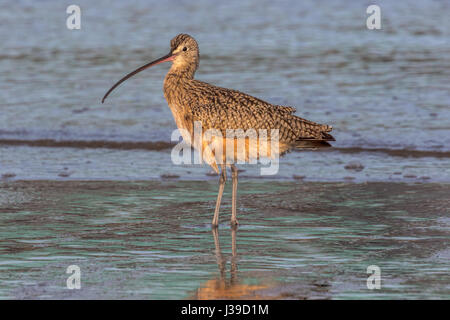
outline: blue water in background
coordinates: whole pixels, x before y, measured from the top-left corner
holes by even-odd
[[[406,150],[403,157],[363,153],[345,155],[334,153],[318,156],[310,153],[287,155],[279,178],[290,177],[297,172],[299,161],[304,175],[313,180],[339,180],[346,176],[345,164],[356,159],[366,167],[364,175],[349,175],[358,180],[389,180],[396,171],[403,175],[429,178],[434,181],[449,181],[448,156],[408,159],[409,150],[450,151],[450,84],[449,1],[381,1],[382,30],[367,30],[366,23],[368,1],[229,1],[223,2],[191,1],[114,1],[78,1],[81,11],[81,30],[67,30],[66,25],[66,3],[57,1],[3,3],[0,13],[0,36],[2,47],[0,54],[0,140],[18,139],[23,140],[50,139],[65,140],[152,141],[169,142],[175,124],[163,96],[162,83],[170,64],[159,66],[140,74],[119,87],[102,106],[100,101],[106,90],[126,73],[168,52],[170,39],[179,33],[190,33],[200,44],[201,62],[196,78],[221,86],[240,90],[273,103],[296,106],[298,115],[315,121],[332,125],[337,148],[373,148]],[[173,168],[168,150],[142,153],[129,151],[110,157],[114,150],[93,151],[0,146],[0,174],[12,173],[19,179],[59,179],[55,172],[69,166],[73,173],[69,178],[146,179],[174,170],[184,178],[186,168]],[[318,174],[316,161],[325,157],[332,170]],[[135,163],[135,169],[125,166],[118,173],[114,164],[122,161]],[[188,179],[204,177],[204,171],[195,171]],[[150,164],[158,167],[157,171],[147,172]],[[82,165],[89,156],[91,167]],[[61,165],[61,159],[73,159]]]

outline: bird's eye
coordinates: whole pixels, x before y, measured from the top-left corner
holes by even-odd
[[[183,51],[187,51],[187,47],[185,47],[184,46]]]

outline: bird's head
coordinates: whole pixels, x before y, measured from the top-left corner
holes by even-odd
[[[171,48],[168,54],[141,67],[126,75],[110,88],[103,98],[101,103],[103,103],[110,93],[123,82],[131,77],[144,70],[158,64],[171,61],[173,62],[172,69],[175,72],[186,72],[189,77],[193,77],[194,74],[199,64],[199,49],[196,40],[188,34],[179,34],[171,40]]]
[[[185,69],[191,67],[198,68],[199,60],[199,48],[197,43],[194,38],[187,34],[179,34],[171,40],[171,54],[174,55],[173,64],[173,69]]]

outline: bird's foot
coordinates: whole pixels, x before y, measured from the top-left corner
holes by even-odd
[[[213,223],[215,222],[211,223],[211,228],[213,229],[217,229],[219,225],[217,224],[219,223]]]

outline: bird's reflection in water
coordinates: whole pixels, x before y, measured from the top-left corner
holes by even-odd
[[[267,299],[268,297],[262,296],[256,292],[269,287],[265,285],[252,285],[243,283],[239,280],[238,275],[236,238],[237,228],[231,228],[232,248],[230,275],[231,276],[227,277],[227,261],[221,251],[218,231],[217,227],[212,229],[215,246],[215,254],[221,277],[206,281],[195,293],[193,298],[202,300],[211,299]]]

